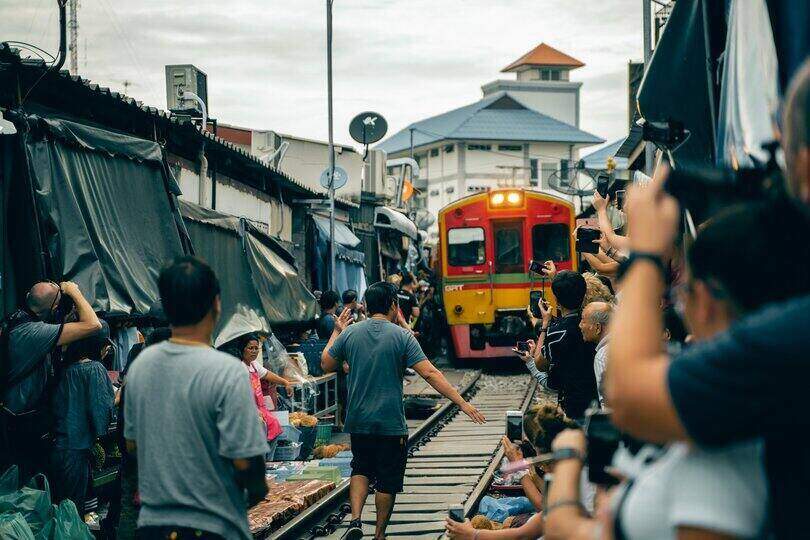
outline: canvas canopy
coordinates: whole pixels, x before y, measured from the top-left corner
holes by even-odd
[[[25,178],[15,177],[10,204],[14,205],[11,223],[26,224],[13,231],[14,259],[22,265],[16,269],[18,283],[22,288],[43,277],[76,282],[95,310],[114,317],[145,316],[158,301],[157,278],[160,269],[167,261],[188,251],[188,244],[176,205],[175,195],[179,191],[164,162],[160,146],[156,143],[50,115],[43,114],[26,116],[27,129],[23,136],[28,168]],[[24,215],[33,206],[36,221]],[[36,252],[40,244],[43,256]]]
[[[299,277],[294,258],[276,241],[245,219],[222,213],[180,200],[180,209],[191,239],[195,254],[208,262],[217,274],[221,286],[222,313],[214,335],[216,347],[247,333],[254,332],[269,333],[272,326],[309,321],[315,318],[316,306],[314,297]]]

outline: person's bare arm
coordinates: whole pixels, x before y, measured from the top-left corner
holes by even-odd
[[[598,257],[590,253],[584,253],[582,254],[590,266],[599,273],[610,276],[614,275],[617,273],[619,266],[618,262],[610,260],[607,263]]]
[[[664,278],[659,269],[650,261],[641,259],[629,269],[622,282],[622,300],[611,322],[611,337],[606,375],[606,387],[607,399],[613,411],[612,420],[621,429],[641,439],[653,442],[663,442],[686,439],[687,434],[676,413],[667,384],[667,373],[669,359],[662,347],[663,326],[660,303],[664,289]],[[676,201],[661,191],[661,181],[654,181],[644,189],[630,189],[627,208],[633,251],[662,254],[670,247],[677,231],[680,214]]]
[[[463,398],[453,386],[447,381],[442,372],[435,367],[430,360],[425,358],[412,366],[415,371],[432,387],[443,396],[450,400],[455,404],[468,416],[476,423],[482,424],[486,421],[485,417],[474,407]]]
[[[345,328],[352,323],[352,318],[351,309],[345,308],[335,320],[335,326],[327,344],[322,353],[321,360],[321,368],[327,373],[331,373],[337,371],[339,364],[338,360],[333,357],[328,353],[335,341]]]
[[[453,539],[466,540],[534,540],[543,536],[543,518],[541,514],[537,513],[530,518],[525,524],[518,528],[514,528],[495,530],[474,530],[468,520],[463,523],[456,523],[446,518],[446,528],[449,538]]]
[[[548,359],[545,358],[542,351],[546,338],[548,328],[552,319],[552,316],[550,308],[546,301],[541,298],[538,303],[541,314],[542,327],[537,342],[534,346],[532,353],[534,359],[535,365],[539,371],[547,371],[549,367]]]
[[[57,345],[61,346],[66,345],[93,335],[101,329],[101,323],[89,303],[82,294],[78,286],[72,282],[62,282],[60,285],[62,292],[71,298],[75,304],[79,321],[64,324],[58,340]]]
[[[520,481],[525,495],[530,501],[534,507],[538,512],[542,510],[543,506],[543,498],[542,494],[537,487],[529,474],[524,474]],[[515,445],[505,436],[501,438],[505,456],[509,462],[516,462],[524,458],[521,448]]]
[[[294,383],[276,374],[269,370],[267,371],[262,379],[266,381],[271,384],[283,386],[287,389],[288,392],[292,391]]]
[[[627,250],[630,246],[628,237],[619,235],[614,232],[612,224],[607,213],[607,207],[609,203],[609,198],[603,198],[598,192],[594,193],[593,205],[597,212],[599,228],[606,240],[615,248],[621,250]]]
[[[599,526],[597,521],[587,516],[580,505],[580,481],[583,465],[582,461],[575,459],[566,459],[555,464],[553,476],[553,480],[549,489],[547,507],[545,529],[545,538],[549,540],[590,540],[596,537]],[[555,439],[552,446],[555,451],[564,448],[577,449],[584,457],[586,445],[584,433],[580,430],[569,429],[562,432]]]
[[[265,465],[264,456],[255,456],[255,457],[244,459],[236,459],[232,460],[235,471],[236,484],[247,492],[247,496],[248,508],[252,507],[262,501],[267,494],[268,490],[265,478]]]

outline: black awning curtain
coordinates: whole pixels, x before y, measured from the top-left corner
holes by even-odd
[[[185,252],[175,216],[172,195],[167,190],[169,183],[160,148],[156,143],[65,120],[28,117],[32,128],[25,145],[38,217],[53,278],[76,281],[94,309],[115,316],[146,315],[159,298],[156,281],[160,268],[169,260]]]
[[[181,200],[180,208],[196,254],[208,262],[214,269],[220,281],[222,304],[222,314],[215,333],[215,345],[218,346],[248,332],[270,332],[271,326],[313,320],[317,312],[315,299],[299,277],[291,255],[282,248],[280,244],[250,224],[247,220],[221,213]]]
[[[716,118],[715,110],[717,97],[717,59],[725,43],[725,27],[724,4],[701,0],[675,2],[663,33],[656,47],[638,92],[638,104],[641,115],[648,122],[680,122],[692,134],[673,154],[675,161],[683,160],[695,163],[713,163],[715,154],[714,122]]]

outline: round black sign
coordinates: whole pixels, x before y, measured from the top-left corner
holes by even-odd
[[[387,131],[387,122],[382,115],[374,112],[363,112],[355,117],[351,122],[349,128],[350,134],[353,139],[359,143],[366,145],[372,144],[382,139],[385,135]]]

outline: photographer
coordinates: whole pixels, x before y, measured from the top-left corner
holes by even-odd
[[[677,233],[680,214],[677,202],[662,191],[662,177],[644,189],[629,193],[628,202],[631,250],[651,254],[653,258],[636,256],[624,279],[622,304],[615,317],[608,369],[608,392],[617,426],[636,436],[655,441],[690,440],[702,446],[719,446],[757,436],[765,437],[772,520],[777,538],[800,537],[804,528],[804,509],[810,483],[810,452],[796,450],[796,437],[809,423],[803,405],[810,368],[807,357],[810,346],[810,294],[793,290],[770,298],[784,301],[746,316],[708,342],[696,344],[670,361],[660,347],[661,322],[657,312],[664,285],[655,257],[667,251]],[[726,260],[726,265],[734,260],[736,278],[746,283],[746,295],[757,298],[762,291],[748,287],[752,270],[760,286],[780,288],[791,282],[784,272],[798,268],[806,276],[808,267],[806,235],[810,228],[805,224],[790,227],[782,220],[771,232],[765,252],[752,256],[749,237],[740,237],[737,256]],[[783,122],[786,177],[790,194],[797,203],[810,206],[810,61],[806,61],[788,90]],[[779,263],[773,260],[773,255],[789,255],[789,260]]]
[[[593,364],[595,350],[594,346],[584,342],[579,326],[581,315],[581,308],[586,292],[586,281],[581,275],[568,269],[556,274],[552,282],[552,289],[561,312],[561,317],[554,320],[547,305],[541,303],[542,325],[537,343],[531,352],[538,370],[548,372],[548,386],[558,391],[559,402],[566,414],[574,420],[581,420],[587,407],[597,396]]]
[[[50,425],[45,404],[46,390],[54,368],[51,355],[57,348],[91,336],[101,329],[101,323],[75,283],[46,281],[35,284],[27,294],[25,306],[10,316],[3,338],[7,362],[0,385],[0,410],[9,463],[19,464],[24,479],[44,469],[48,444],[43,439],[47,435]],[[70,310],[71,304],[75,305],[79,321],[64,323],[65,318]]]

